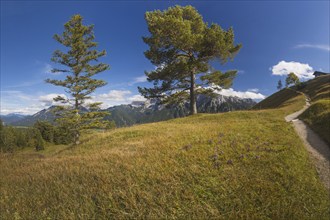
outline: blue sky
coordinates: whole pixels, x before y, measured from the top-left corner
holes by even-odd
[[[99,89],[94,95],[96,100],[104,101],[104,107],[128,103],[135,100],[141,100],[137,90],[137,86],[150,86],[150,82],[145,82],[144,71],[154,69],[153,65],[144,57],[143,52],[148,49],[142,40],[142,36],[148,36],[148,31],[144,16],[145,12],[158,9],[163,10],[175,5],[193,5],[208,23],[216,23],[226,29],[232,26],[235,32],[236,43],[242,43],[243,47],[233,62],[222,65],[216,63],[213,65],[221,70],[236,69],[240,71],[234,82],[233,88],[223,91],[223,94],[254,98],[262,98],[271,94],[276,91],[277,80],[284,79],[287,72],[294,71],[303,80],[310,78],[313,71],[318,69],[329,73],[329,9],[329,1],[272,1],[268,2],[252,1],[1,1],[1,115],[16,112],[27,114],[32,114],[51,105],[54,94],[65,94],[63,89],[43,82],[47,78],[61,79],[65,75],[53,75],[50,70],[54,64],[50,60],[53,50],[63,48],[52,38],[55,33],[62,33],[64,24],[74,14],[81,14],[84,18],[84,24],[94,24],[96,40],[99,44],[98,50],[106,49],[108,55],[100,60],[110,65],[110,70],[102,73],[97,77],[107,81],[108,85]]]

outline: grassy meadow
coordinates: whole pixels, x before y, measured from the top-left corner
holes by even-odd
[[[36,153],[32,149],[12,154],[0,154],[0,203],[2,219],[105,219],[142,218],[157,219],[161,218],[204,219],[214,218],[221,219],[329,219],[330,200],[327,192],[320,181],[303,145],[290,123],[286,123],[283,118],[287,114],[301,108],[304,104],[304,96],[293,93],[289,100],[282,101],[280,109],[232,112],[221,114],[204,114],[162,122],[117,129],[106,132],[91,132],[84,134],[82,144],[76,147],[64,146],[48,146],[45,151]]]

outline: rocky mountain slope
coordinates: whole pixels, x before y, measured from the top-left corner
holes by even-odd
[[[115,106],[109,108],[101,111],[108,111],[112,114],[106,117],[106,119],[115,121],[117,127],[129,126],[135,124],[161,121],[185,116],[189,114],[189,104],[188,102],[178,105],[170,107],[163,106],[157,99],[151,99],[153,100],[131,102],[132,104]],[[197,107],[199,113],[212,113],[225,112],[237,110],[243,110],[252,108],[256,103],[251,99],[243,99],[236,97],[230,97],[219,95],[214,98],[202,95],[197,96]],[[53,106],[43,110],[31,116],[27,116],[19,120],[7,124],[18,126],[31,126],[38,120],[54,121],[55,117],[52,112]]]
[[[19,121],[23,120],[26,116],[27,118],[27,116],[19,114],[13,113],[6,115],[0,115],[0,118],[4,124],[11,124],[16,122]]]
[[[5,124],[11,124],[24,119],[26,116],[27,118],[27,116],[19,114],[13,113],[12,114],[4,115],[0,115],[0,117],[1,121]]]
[[[187,116],[189,113],[189,103],[187,102],[180,105],[173,106],[169,107],[160,104],[159,100],[154,99],[143,102],[134,102],[128,105],[123,105],[111,107],[106,110],[112,114],[106,118],[114,121],[118,127],[127,126],[131,125],[136,124],[160,121],[176,118]],[[199,113],[211,113],[226,112],[230,111],[239,110],[249,109],[256,104],[253,100],[249,99],[243,99],[236,97],[229,97],[220,95],[214,98],[202,95],[197,96],[197,108]]]

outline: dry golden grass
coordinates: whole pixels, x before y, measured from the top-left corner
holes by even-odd
[[[224,219],[328,219],[330,202],[325,189],[319,180],[315,169],[309,160],[303,145],[290,124],[284,122],[283,118],[286,113],[302,107],[304,100],[303,96],[297,96],[283,104],[283,108],[276,110],[244,111],[221,114],[204,114],[162,122],[117,129],[107,132],[93,132],[85,134],[81,145],[77,147],[62,147],[57,151],[55,146],[51,146],[42,154],[37,154],[32,151],[20,152],[14,155],[8,154],[0,155],[0,203],[2,219],[107,219],[140,218],[157,219],[162,218],[207,219],[211,218]]]
[[[258,103],[253,107],[254,110],[269,109],[277,109],[279,108],[287,114],[291,112],[299,111],[302,105],[303,107],[305,103],[305,99],[304,99],[302,94],[298,93],[294,90],[290,88],[285,88],[275,93]]]
[[[312,101],[314,102],[318,100],[325,99],[330,99],[330,75],[325,75],[327,76],[321,76],[308,81],[306,84],[306,88],[305,86],[301,91],[309,95]]]

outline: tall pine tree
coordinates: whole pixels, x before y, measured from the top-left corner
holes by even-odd
[[[94,25],[86,26],[82,24],[83,19],[81,15],[74,15],[64,26],[64,31],[61,35],[55,34],[54,39],[68,49],[64,52],[59,50],[53,52],[52,61],[62,66],[61,68],[56,68],[52,69],[52,73],[65,73],[67,77],[63,80],[47,79],[46,82],[57,86],[64,87],[68,94],[68,98],[57,96],[54,100],[65,105],[57,106],[57,113],[60,117],[57,119],[57,123],[61,125],[65,124],[72,135],[72,140],[75,144],[79,144],[80,133],[82,129],[97,128],[106,128],[111,124],[107,121],[102,120],[107,113],[98,111],[102,102],[91,103],[86,101],[91,99],[91,94],[98,88],[107,85],[105,81],[92,78],[93,76],[109,69],[109,65],[97,61],[99,58],[106,55],[106,50],[100,52],[95,49],[98,43],[94,42],[95,37],[93,31]],[[88,111],[84,108],[87,107]]]
[[[233,29],[223,30],[219,25],[215,24],[208,25],[194,7],[190,6],[175,6],[163,11],[158,10],[146,13],[145,17],[151,36],[142,38],[149,48],[145,53],[145,55],[157,69],[146,73],[148,81],[153,82],[154,88],[139,88],[140,93],[147,98],[160,98],[163,103],[177,103],[185,100],[190,99],[190,110],[191,114],[197,114],[196,97],[197,94],[206,94],[210,95],[214,94],[214,88],[218,89],[230,87],[237,71],[228,71],[224,73],[213,69],[210,65],[210,61],[217,60],[223,64],[234,57],[241,48],[240,44],[234,45],[234,34]]]

